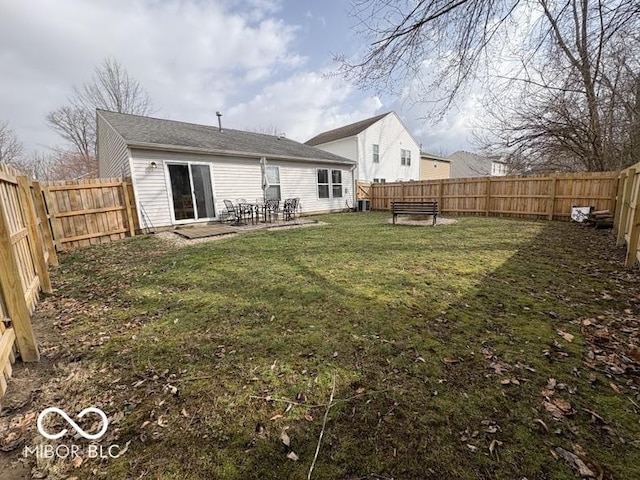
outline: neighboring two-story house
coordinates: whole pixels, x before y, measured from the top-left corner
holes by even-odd
[[[306,142],[306,144],[358,162],[354,177],[358,180],[373,182],[388,182],[418,180],[420,176],[420,146],[413,137],[395,112],[390,112],[319,134]]]
[[[465,151],[458,151],[448,156],[448,158],[451,162],[451,178],[461,178],[485,176],[503,176],[507,175],[508,171],[506,162],[497,157],[488,157]]]

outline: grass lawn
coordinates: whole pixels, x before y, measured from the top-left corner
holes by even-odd
[[[49,469],[81,478],[244,479],[304,479],[311,468],[332,390],[333,394],[312,479],[578,479],[578,457],[597,478],[640,479],[639,369],[628,349],[638,344],[639,274],[624,271],[611,234],[567,223],[464,217],[455,225],[432,228],[387,225],[384,213],[323,215],[326,226],[257,232],[179,249],[151,235],[84,250],[65,256],[53,276],[56,294],[42,302],[38,323],[55,324],[55,332],[43,341],[43,354],[52,361],[54,375],[34,398],[37,405],[55,405],[74,413],[90,405],[102,407],[112,419],[105,443],[130,444],[120,459],[87,459],[76,470],[64,461]],[[622,333],[615,330],[622,318],[626,323]]]

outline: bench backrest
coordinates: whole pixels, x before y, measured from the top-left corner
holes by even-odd
[[[398,201],[392,200],[391,205],[392,211],[400,211],[421,212],[433,212],[437,213],[438,209],[438,201]]]

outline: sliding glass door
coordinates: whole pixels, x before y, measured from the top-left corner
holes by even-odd
[[[171,189],[174,214],[174,220],[181,221],[211,219],[215,217],[214,199],[209,165],[203,164],[179,163],[172,163],[167,165]]]

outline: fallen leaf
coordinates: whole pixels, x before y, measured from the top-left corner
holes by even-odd
[[[365,388],[363,387],[358,387],[360,388],[356,389],[356,394],[360,395],[361,394],[365,392]]]
[[[460,363],[462,360],[460,358],[456,357],[446,357],[441,360],[446,364],[451,364]]]
[[[490,454],[496,453],[496,458],[497,456],[497,450],[496,452],[497,447],[503,444],[503,442],[494,439],[490,442],[489,449]]]
[[[558,330],[557,333],[564,339],[569,342],[572,342],[575,336],[567,332],[561,331],[563,330]]]
[[[190,416],[184,407],[181,411],[181,415],[186,418],[190,418],[188,417]]]
[[[597,475],[579,456],[560,447],[557,447],[555,450],[556,454],[561,458],[570,466],[576,470],[581,477],[597,478],[601,478],[601,475]]]
[[[476,452],[478,449],[479,448],[475,446],[470,444],[467,444],[467,446],[472,452]]]
[[[286,432],[287,428],[286,426],[285,428],[283,428],[281,432],[280,439],[285,446],[290,447],[290,438]]]
[[[617,393],[621,393],[619,388],[615,383],[611,382],[609,384],[612,389]]]
[[[534,423],[541,425],[542,427],[545,431],[547,433],[549,432],[549,428],[548,427],[544,421],[538,418],[536,418],[535,420],[534,418]]]
[[[279,414],[277,414],[270,418],[271,421],[273,421],[283,418],[283,415]]]
[[[117,454],[110,458],[118,458],[125,454],[127,451],[131,442],[131,440],[128,440],[125,445],[119,450]]]
[[[294,461],[298,461],[299,459],[298,455],[295,452],[291,451],[287,454],[287,456],[286,457],[291,460]]]
[[[82,465],[83,461],[82,457],[78,456],[76,456],[71,460],[71,464],[74,468],[78,468]]]
[[[493,369],[496,374],[501,374],[511,369],[511,366],[503,362],[499,361],[495,361],[490,363],[489,368]]]

